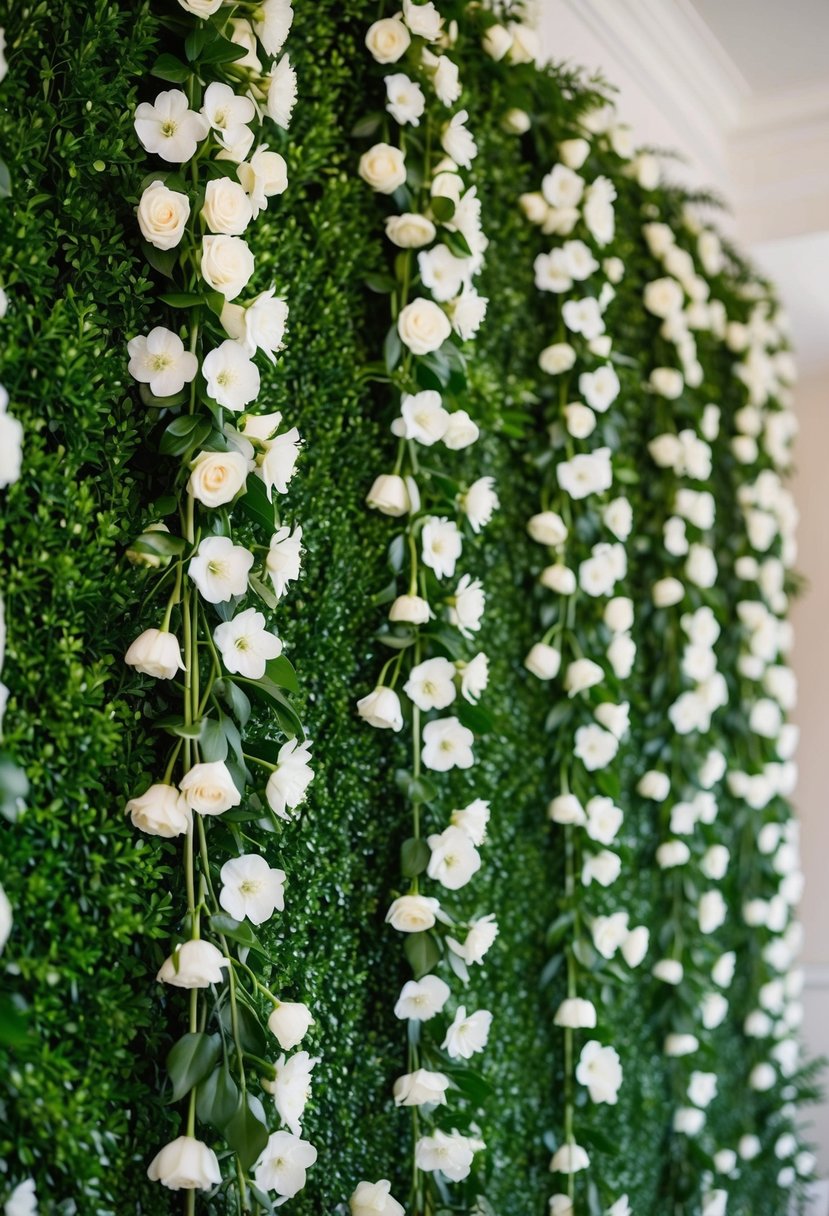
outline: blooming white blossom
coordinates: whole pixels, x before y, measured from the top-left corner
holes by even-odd
[[[190,213],[190,203],[187,195],[170,189],[161,180],[155,180],[144,189],[137,210],[139,226],[144,239],[157,248],[167,250],[176,247],[182,239]]]
[[[282,1198],[291,1198],[306,1186],[307,1169],[317,1161],[317,1150],[308,1142],[289,1132],[279,1131],[271,1134],[254,1168],[254,1177],[258,1188],[265,1192],[273,1190]]]
[[[198,361],[195,355],[185,350],[183,342],[178,335],[163,327],[155,327],[145,336],[137,336],[128,342],[127,347],[130,357],[129,372],[138,382],[147,384],[155,397],[173,396],[181,391],[186,383],[191,383],[198,371]]]
[[[618,1092],[622,1082],[622,1068],[618,1052],[611,1046],[604,1046],[596,1040],[589,1040],[582,1049],[576,1069],[576,1080],[586,1087],[592,1101],[598,1103],[617,1104]]]
[[[616,839],[624,819],[623,812],[613,802],[611,798],[600,795],[593,795],[585,805],[586,822],[585,826],[587,834],[591,839],[603,844],[610,844]]]
[[[618,877],[621,871],[621,861],[618,855],[605,849],[598,853],[585,856],[582,867],[582,883],[586,886],[595,881],[604,887],[611,885]]]
[[[274,593],[278,599],[285,593],[288,583],[297,579],[300,573],[302,528],[298,526],[293,529],[287,526],[277,529],[272,538],[266,560],[266,567],[272,582]]]
[[[484,526],[489,523],[499,504],[498,496],[494,488],[494,477],[484,476],[473,482],[463,494],[459,496],[459,505],[469,521],[470,525],[475,533],[479,533]]]
[[[396,63],[405,53],[411,43],[411,36],[402,19],[402,15],[398,13],[393,17],[380,19],[372,24],[366,34],[365,43],[374,60],[381,64]]]
[[[222,885],[219,895],[219,901],[223,909],[239,922],[246,918],[256,925],[262,924],[271,917],[276,910],[282,911],[284,907],[284,894],[285,872],[277,868],[272,868],[265,858],[257,854],[248,853],[229,860],[221,867],[220,876]]]
[[[487,1045],[493,1015],[488,1010],[479,1010],[467,1015],[465,1006],[459,1006],[452,1022],[447,1029],[446,1035],[441,1046],[452,1059],[469,1059]]]
[[[434,927],[440,911],[439,901],[435,898],[414,894],[399,897],[393,901],[386,915],[386,922],[399,932],[414,933],[426,931]]]
[[[211,943],[197,939],[188,941],[176,947],[174,953],[164,961],[157,975],[157,981],[186,989],[205,988],[222,982],[222,970],[230,965],[228,959]]]
[[[202,276],[211,288],[222,294],[226,300],[233,300],[239,295],[253,275],[254,267],[253,255],[247,243],[239,236],[217,235],[205,235],[202,239],[202,246],[200,268]]]
[[[595,724],[590,724],[578,727],[575,734],[574,755],[581,760],[588,771],[594,771],[605,768],[614,758],[618,750],[619,744],[614,735]]]
[[[401,401],[401,416],[392,423],[392,432],[399,437],[413,440],[425,446],[431,446],[444,437],[449,423],[449,414],[443,407],[440,394],[433,390],[425,390],[415,394],[403,394]]]
[[[449,986],[437,976],[427,975],[421,979],[408,981],[404,985],[394,1009],[395,1016],[402,1020],[408,1019],[426,1021],[442,1011],[450,995]]]
[[[415,1072],[398,1077],[394,1084],[394,1097],[396,1106],[419,1106],[427,1104],[440,1105],[446,1102],[445,1094],[451,1080],[445,1074],[418,1068]]]
[[[250,198],[240,183],[229,178],[221,177],[208,182],[205,189],[205,199],[201,214],[209,230],[215,234],[242,235],[253,218],[253,208]]]
[[[196,585],[202,597],[210,603],[219,603],[227,601],[233,597],[243,595],[247,588],[249,572],[253,564],[253,555],[241,546],[235,545],[230,538],[222,536],[208,536],[201,541],[195,556],[189,561],[188,574]]]
[[[309,740],[300,741],[295,738],[289,740],[282,745],[278,754],[276,767],[270,774],[266,788],[266,799],[272,811],[279,817],[286,820],[290,819],[289,811],[294,810],[302,803],[314,774],[309,762],[311,744]]]
[[[459,629],[463,636],[468,638],[479,629],[485,605],[485,594],[480,581],[465,573],[460,579],[454,594],[450,600],[449,615],[450,622]]]
[[[291,0],[261,0],[257,7],[254,23],[254,29],[267,54],[271,56],[279,55],[293,21],[293,11]]]
[[[297,99],[297,80],[295,70],[291,64],[289,56],[285,54],[274,64],[262,83],[266,91],[266,105],[268,116],[280,127],[287,130],[290,124],[293,110]]]
[[[606,364],[594,371],[581,373],[579,377],[579,391],[589,405],[599,413],[604,413],[617,398],[621,387],[616,371],[610,364]]]
[[[318,1060],[312,1057],[305,1051],[300,1051],[287,1058],[283,1053],[275,1063],[275,1075],[273,1079],[263,1077],[262,1082],[263,1089],[274,1097],[277,1113],[293,1135],[298,1137],[301,1133],[301,1120],[311,1092],[311,1075],[314,1067]]]
[[[391,1184],[389,1180],[383,1179],[374,1184],[362,1180],[350,1197],[349,1202],[350,1216],[405,1216],[404,1208],[391,1194]]]
[[[561,662],[561,651],[546,643],[539,642],[533,645],[524,660],[524,667],[539,679],[548,680],[555,678],[559,671]]]
[[[235,412],[240,412],[258,396],[260,387],[260,373],[243,346],[234,340],[228,339],[207,354],[203,361],[202,370],[205,378],[208,395],[220,405]]]
[[[125,662],[144,674],[161,679],[173,679],[179,670],[185,670],[178,638],[167,630],[148,629],[136,638],[126,652]]]
[[[573,1174],[589,1168],[590,1159],[588,1154],[584,1148],[575,1143],[567,1142],[559,1147],[554,1154],[550,1166],[551,1171],[567,1174]]]
[[[423,744],[421,758],[425,767],[433,771],[445,772],[455,767],[463,769],[470,768],[474,762],[472,747],[474,739],[472,732],[455,717],[450,717],[427,722],[422,731]]]
[[[454,573],[456,563],[461,554],[462,538],[455,522],[444,517],[427,516],[424,521],[421,540],[422,544],[422,556],[424,563],[432,569],[438,578],[451,578]]]
[[[489,679],[489,658],[484,652],[478,652],[469,662],[458,660],[455,665],[460,679],[460,687],[462,696],[470,703],[476,703],[487,687]]]
[[[300,1002],[288,1002],[280,1001],[274,1008],[268,1019],[268,1028],[275,1037],[284,1051],[290,1051],[301,1042],[314,1020],[307,1006]]]
[[[454,701],[456,694],[454,678],[456,673],[454,664],[442,657],[435,657],[423,661],[411,669],[408,680],[404,687],[405,694],[422,710],[444,709]]]
[[[208,1190],[221,1182],[221,1172],[215,1153],[207,1145],[191,1136],[181,1136],[163,1147],[154,1157],[147,1169],[147,1176],[152,1181],[157,1181],[170,1190]],[[37,1211],[36,1205],[12,1207],[12,1201],[16,1202],[14,1194],[5,1208],[6,1216],[26,1216]],[[30,1196],[34,1198],[34,1183],[31,1181]]]
[[[441,833],[431,835],[426,839],[431,852],[427,870],[428,876],[437,881],[450,890],[456,890],[466,885],[481,866],[481,859],[473,842],[467,833],[457,826],[450,826]]]
[[[185,833],[191,824],[192,814],[185,797],[172,785],[157,783],[151,785],[143,794],[128,801],[125,810],[129,813],[134,826],[145,833],[166,838],[173,838]]]
[[[193,158],[199,142],[207,136],[209,129],[207,122],[202,115],[190,109],[185,93],[177,89],[160,92],[153,103],[143,102],[136,107],[134,121],[136,133],[145,150],[158,155],[167,162],[180,164]]]
[[[568,461],[559,463],[556,469],[556,474],[559,485],[575,501],[595,493],[601,493],[610,488],[613,478],[612,468],[609,448],[600,448],[588,453],[578,454]]]
[[[474,138],[465,125],[469,116],[467,110],[461,110],[455,114],[444,128],[441,135],[441,145],[447,154],[455,163],[464,168],[470,168],[472,161],[477,154],[477,146]]]
[[[493,914],[489,914],[470,922],[464,943],[460,943],[452,937],[447,937],[447,943],[451,951],[467,965],[480,964],[498,936],[499,929]]]
[[[455,1130],[448,1134],[438,1129],[432,1135],[419,1138],[415,1147],[415,1164],[417,1168],[426,1171],[440,1171],[449,1181],[460,1181],[467,1177],[471,1169],[474,1153],[474,1142]]]

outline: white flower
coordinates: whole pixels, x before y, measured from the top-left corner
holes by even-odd
[[[228,300],[233,300],[246,286],[253,274],[254,268],[253,254],[247,244],[240,236],[207,235],[202,238],[202,250],[200,268],[202,276],[210,287],[222,294]]]
[[[707,1073],[699,1071],[693,1071],[689,1080],[688,1091],[689,1100],[696,1106],[706,1108],[717,1094],[718,1082],[717,1075],[713,1073]]]
[[[443,24],[443,20],[432,1],[420,2],[413,0],[403,0],[403,18],[412,33],[423,38],[428,41],[435,41],[440,35]]]
[[[265,485],[269,502],[272,501],[272,494],[274,490],[281,494],[287,493],[288,484],[293,476],[300,449],[300,437],[297,428],[293,428],[280,434],[273,439],[265,442],[265,451],[260,460],[258,471]]]
[[[636,646],[628,633],[618,633],[613,639],[607,651],[607,656],[617,678],[626,679],[631,673],[636,654]]]
[[[434,223],[426,217],[415,213],[405,213],[386,218],[385,227],[386,235],[391,242],[401,248],[420,248],[430,244],[435,239],[436,231]]]
[[[585,182],[575,171],[563,164],[558,164],[542,179],[542,194],[549,205],[558,208],[566,208],[578,206],[584,192]]]
[[[460,294],[448,304],[452,327],[455,333],[464,341],[471,339],[477,333],[485,318],[489,301],[480,295],[466,284]]]
[[[391,517],[399,517],[412,509],[412,501],[407,480],[396,474],[381,474],[376,477],[366,497],[366,502],[369,507]]]
[[[440,1171],[449,1181],[460,1181],[468,1176],[474,1156],[473,1142],[455,1130],[448,1134],[438,1129],[432,1135],[418,1139],[415,1148],[415,1164],[418,1169],[426,1171]]]
[[[528,532],[531,538],[538,543],[552,547],[562,545],[567,538],[568,532],[566,525],[560,515],[552,511],[545,511],[530,518],[527,527]]]
[[[461,450],[469,446],[476,441],[479,435],[479,428],[464,409],[456,409],[449,416],[449,422],[443,440],[445,446],[451,450]]]
[[[583,281],[590,277],[598,268],[598,264],[589,248],[582,240],[571,240],[565,242],[561,249],[571,278],[575,281]]]
[[[682,963],[677,960],[668,958],[657,960],[652,969],[653,976],[666,984],[677,985],[681,983],[684,976],[684,969]]]
[[[391,73],[384,78],[387,95],[386,109],[397,123],[418,126],[425,109],[425,97],[420,86],[404,73]]]
[[[486,54],[497,62],[504,58],[512,45],[512,37],[506,28],[498,23],[487,28],[482,39],[482,46]]]
[[[564,250],[559,247],[549,252],[538,254],[534,261],[534,279],[536,287],[541,291],[557,293],[563,293],[569,291],[573,284],[573,280]]]
[[[427,840],[431,853],[427,871],[429,877],[439,882],[448,889],[456,890],[467,884],[481,866],[480,857],[471,839],[461,828],[450,826],[440,834],[430,835]]]
[[[430,446],[443,438],[447,429],[450,415],[443,407],[440,394],[433,390],[425,390],[415,394],[403,394],[401,401],[401,416],[392,423],[392,432],[399,437],[413,440],[425,446]]]
[[[245,486],[248,470],[248,462],[240,452],[234,451],[221,452],[205,451],[200,453],[191,465],[191,473],[188,483],[188,491],[205,506],[213,508],[230,503]]]
[[[174,786],[158,783],[150,786],[145,793],[128,801],[125,809],[129,813],[134,826],[145,833],[166,838],[173,838],[184,834],[190,825],[192,817],[190,809],[184,796]]]
[[[253,216],[251,201],[240,183],[224,177],[208,181],[205,191],[205,201],[201,213],[211,233],[230,235],[240,235],[245,231]]]
[[[613,500],[602,509],[602,520],[607,527],[618,540],[623,541],[627,539],[633,527],[633,512],[629,499],[620,497]]]
[[[628,1197],[625,1193],[607,1210],[606,1216],[633,1216],[632,1210],[629,1203]]]
[[[539,679],[548,680],[555,678],[559,671],[561,662],[561,652],[556,648],[546,643],[535,643],[524,659],[524,667]]]
[[[700,931],[704,934],[711,934],[724,923],[727,917],[728,910],[721,892],[715,888],[704,893],[699,899],[697,912]]]
[[[576,1071],[576,1080],[588,1089],[590,1099],[596,1103],[616,1104],[618,1091],[622,1082],[622,1068],[618,1053],[612,1046],[602,1046],[597,1040],[589,1040],[582,1049]]]
[[[581,760],[587,770],[592,772],[606,767],[614,758],[618,750],[619,745],[618,740],[609,732],[595,724],[581,726],[576,730],[574,755]]]
[[[685,588],[679,580],[673,577],[666,577],[653,584],[651,591],[653,603],[658,607],[669,607],[681,602],[685,595]]]
[[[616,634],[628,632],[633,624],[634,617],[632,600],[627,597],[615,597],[609,600],[604,610],[603,617],[605,623],[612,633]]]
[[[690,858],[690,850],[684,842],[679,840],[671,840],[660,845],[656,851],[656,860],[661,869],[675,868],[686,864]]]
[[[259,76],[262,71],[262,66],[257,54],[257,41],[253,27],[249,21],[239,18],[231,18],[231,26],[230,39],[237,45],[243,48],[247,53],[241,58],[234,61],[236,67],[248,67]],[[219,8],[224,0],[206,0],[215,9]],[[204,3],[205,0],[195,0],[196,3]]]
[[[444,657],[436,657],[424,661],[412,668],[407,682],[404,687],[404,693],[423,711],[446,708],[455,700],[456,690],[454,681],[455,665]]]
[[[540,43],[538,34],[530,25],[520,22],[510,22],[508,29],[512,42],[509,53],[509,61],[515,64],[536,62],[540,53]]]
[[[467,1016],[465,1006],[459,1006],[452,1022],[449,1026],[441,1046],[453,1060],[468,1059],[485,1048],[489,1035],[493,1016],[488,1010],[479,1010]]]
[[[450,623],[457,627],[463,636],[468,638],[479,629],[485,606],[485,596],[480,580],[472,579],[470,575],[463,575],[459,581],[453,597],[450,601],[449,615]]]
[[[590,1162],[589,1156],[585,1149],[577,1144],[568,1142],[558,1148],[552,1158],[550,1168],[551,1172],[558,1172],[570,1175],[589,1168]]]
[[[585,438],[592,433],[596,425],[596,418],[593,410],[581,403],[576,402],[565,405],[563,412],[566,426],[569,433],[576,438]]]
[[[240,804],[241,796],[224,761],[215,761],[194,764],[181,779],[179,785],[189,807],[198,814],[209,815],[220,814]]]
[[[540,583],[547,588],[561,595],[570,595],[575,592],[577,583],[575,573],[563,564],[559,562],[544,568],[539,577]]]
[[[490,816],[489,802],[479,798],[475,800],[464,808],[453,810],[450,819],[451,823],[465,831],[475,845],[480,846],[486,838],[486,831]]]
[[[461,694],[469,703],[476,703],[488,685],[489,677],[489,661],[487,655],[480,651],[469,662],[457,661],[456,666],[461,682]]]
[[[308,1142],[288,1132],[279,1131],[270,1135],[267,1144],[255,1165],[254,1174],[257,1187],[263,1191],[274,1190],[280,1197],[291,1198],[306,1185],[307,1171],[317,1160],[317,1150]]]
[[[297,99],[297,80],[295,70],[291,64],[287,53],[272,68],[262,82],[267,91],[266,103],[268,115],[277,125],[286,130],[290,125],[292,113]]]
[[[679,282],[671,277],[664,277],[650,282],[646,285],[643,297],[645,308],[654,315],[661,318],[673,317],[682,310],[684,303],[684,292]]]
[[[309,764],[311,743],[307,740],[300,743],[297,738],[289,740],[281,746],[277,759],[277,765],[270,775],[266,788],[266,798],[271,809],[278,817],[286,820],[290,818],[287,812],[296,808],[304,799],[308,787],[313,779],[313,771]]]
[[[474,138],[465,125],[469,116],[467,110],[461,110],[455,114],[444,128],[441,137],[441,144],[444,150],[458,166],[469,168],[477,153],[477,146]]]
[[[585,811],[579,800],[573,793],[559,794],[549,803],[547,813],[551,820],[560,824],[568,824],[583,825],[586,821]]]
[[[199,114],[189,109],[186,94],[179,89],[159,92],[154,103],[142,102],[135,109],[134,126],[139,139],[146,151],[157,154],[168,163],[181,163],[191,160],[195,155],[198,142],[206,137],[209,129],[206,120]]]
[[[265,858],[257,854],[243,854],[224,863],[220,873],[222,887],[218,898],[222,908],[238,921],[249,919],[254,925],[262,924],[272,916],[275,910],[283,911],[284,905],[284,884],[286,876],[284,871],[271,867]]]
[[[427,251],[421,251],[418,255],[418,265],[423,286],[427,288],[438,302],[445,303],[455,298],[467,285],[473,270],[473,259],[455,257],[446,244],[439,244]]]
[[[254,29],[267,54],[275,57],[282,47],[292,24],[293,10],[290,0],[261,0],[257,7]]]
[[[203,598],[210,603],[221,603],[244,594],[248,584],[248,575],[254,560],[253,555],[241,546],[234,545],[230,538],[222,536],[208,536],[201,541],[196,554],[189,562],[188,572]]]
[[[646,956],[649,946],[649,929],[645,926],[637,926],[630,931],[621,948],[623,957],[629,966],[633,968],[639,966]]]
[[[240,412],[258,396],[260,387],[260,373],[241,344],[234,340],[227,339],[217,348],[209,352],[204,360],[202,369],[206,382],[208,395],[220,405],[235,412]]]
[[[212,944],[202,940],[190,940],[177,947],[173,955],[166,959],[156,976],[157,981],[186,989],[205,988],[222,982],[222,969],[229,967],[229,960]]]
[[[136,638],[126,652],[125,662],[144,674],[160,679],[173,679],[179,670],[185,670],[178,639],[174,634],[164,630],[148,629]]]
[[[436,56],[424,48],[421,58],[422,67],[430,74],[435,92],[441,102],[448,107],[452,105],[460,98],[461,90],[458,66],[446,55]]]
[[[366,33],[365,44],[375,61],[381,64],[396,63],[405,53],[411,42],[409,31],[403,23],[400,13],[393,17],[381,19],[373,23]]]
[[[602,246],[613,240],[615,224],[613,202],[616,196],[616,189],[607,177],[600,176],[586,189],[583,210],[584,222],[594,239]]]
[[[156,180],[144,189],[137,210],[139,225],[143,238],[160,250],[168,250],[178,245],[183,235],[190,212],[190,204],[187,195],[169,189],[161,180]]]
[[[384,194],[391,194],[406,181],[405,155],[401,149],[385,143],[380,143],[372,147],[361,156],[358,167],[359,176],[375,191]]]
[[[564,680],[564,687],[571,697],[602,682],[604,675],[603,669],[599,665],[588,659],[578,659],[570,663],[566,670]]]
[[[611,486],[613,478],[609,448],[601,448],[589,453],[576,455],[571,460],[559,463],[556,470],[556,474],[559,486],[575,500],[579,500],[593,493],[602,493]]]
[[[751,1088],[758,1092],[765,1092],[772,1088],[775,1084],[777,1080],[777,1074],[773,1066],[767,1062],[761,1062],[754,1067],[751,1071],[748,1078],[748,1083]]]
[[[574,366],[576,359],[576,352],[570,344],[565,342],[559,342],[551,345],[543,349],[539,357],[539,365],[544,372],[551,375],[559,374],[569,370]]]
[[[481,964],[485,956],[498,936],[499,929],[493,914],[489,914],[470,922],[465,942],[461,944],[451,937],[447,937],[447,943],[452,952],[460,958],[468,965]]]
[[[350,1197],[349,1202],[350,1216],[405,1216],[404,1208],[391,1195],[391,1183],[387,1180],[381,1180],[376,1183],[361,1181]]]
[[[413,980],[405,982],[394,1008],[395,1016],[403,1021],[407,1019],[425,1021],[440,1013],[450,996],[450,990],[447,984],[437,976],[428,975],[417,981]]]
[[[418,1106],[428,1104],[445,1104],[446,1100],[445,1093],[450,1084],[450,1078],[443,1074],[418,1068],[415,1072],[403,1075],[395,1080],[393,1091],[396,1106]]]
[[[518,108],[513,107],[505,112],[501,121],[502,129],[509,134],[519,135],[523,135],[530,129],[532,120],[527,112]]]
[[[155,327],[145,336],[137,336],[128,342],[127,347],[130,357],[129,372],[137,381],[148,384],[154,396],[165,397],[177,394],[194,379],[198,371],[198,361],[195,355],[186,351],[178,335],[163,327]]]
[[[397,327],[401,341],[414,355],[425,355],[437,350],[451,334],[451,323],[447,315],[434,301],[421,297],[417,297],[403,308],[398,316]]]
[[[286,162],[280,154],[263,147],[257,150],[248,162],[238,164],[236,172],[239,180],[250,199],[254,218],[267,207],[267,198],[283,193],[287,188],[288,183]]]
[[[676,1058],[695,1053],[699,1048],[699,1042],[695,1035],[687,1033],[676,1033],[667,1035],[664,1045],[664,1052],[666,1056]]]
[[[237,95],[228,84],[213,81],[205,90],[201,113],[206,123],[216,134],[217,139],[224,148],[231,148],[247,137],[246,126],[253,121],[256,111],[253,103],[249,97]]]
[[[460,496],[459,503],[462,510],[467,517],[474,532],[478,533],[491,519],[494,512],[499,507],[499,500],[494,488],[494,478],[486,476],[478,479],[469,486],[465,493]]]
[[[570,299],[565,302],[562,308],[562,317],[567,328],[572,332],[581,334],[586,340],[590,341],[600,336],[604,331],[604,324],[599,303],[595,298],[586,297],[579,299]]]
[[[284,1051],[290,1051],[301,1042],[314,1020],[307,1006],[299,1002],[280,1002],[275,1006],[268,1019],[268,1028],[275,1037]]]
[[[719,957],[712,970],[712,978],[719,987],[727,988],[731,983],[735,972],[736,962],[736,956],[734,952],[728,952]]]
[[[674,1131],[691,1136],[699,1134],[705,1123],[705,1115],[703,1111],[692,1107],[680,1107],[675,1110],[672,1123]]]
[[[579,377],[579,390],[581,394],[592,408],[601,413],[605,412],[616,399],[620,391],[620,384],[616,371],[611,365],[607,364],[599,368],[594,372],[584,372]]]
[[[686,577],[697,586],[706,589],[712,587],[716,582],[718,570],[716,559],[712,550],[707,546],[700,544],[691,544],[685,567]]]
[[[432,619],[434,615],[427,601],[418,595],[401,595],[394,600],[389,611],[389,619],[394,623],[426,624]]]
[[[298,579],[300,570],[302,528],[297,526],[292,532],[288,526],[279,528],[271,539],[269,551],[266,558],[266,567],[272,582],[274,593],[278,598],[283,595],[289,582]]]
[[[630,935],[628,927],[629,917],[627,912],[618,912],[608,916],[599,916],[594,918],[591,925],[591,933],[596,950],[606,959],[612,959],[617,951],[628,939]]]
[[[571,997],[562,1001],[554,1017],[554,1024],[560,1027],[579,1029],[584,1028],[590,1029],[596,1027],[596,1009],[592,1002],[586,999]]]
[[[743,1160],[753,1160],[761,1151],[762,1147],[760,1139],[755,1135],[747,1134],[742,1137],[738,1143],[738,1153]]]
[[[682,393],[684,385],[682,373],[672,368],[660,367],[652,370],[649,379],[650,386],[656,393],[670,400],[678,398]]]
[[[619,856],[607,850],[603,850],[598,853],[587,855],[583,861],[581,878],[584,885],[588,887],[594,880],[605,888],[615,882],[621,871],[621,862]]]
[[[434,927],[440,907],[438,899],[417,894],[401,896],[394,900],[386,915],[385,921],[399,932],[416,933],[427,931]]]
[[[629,729],[629,703],[614,704],[609,702],[604,702],[595,708],[594,715],[597,721],[620,740],[626,735]]]
[[[215,1153],[207,1145],[191,1136],[181,1136],[166,1145],[155,1155],[147,1170],[147,1176],[152,1181],[157,1181],[170,1190],[208,1190],[221,1182],[221,1172]],[[5,1209],[7,1216],[23,1216],[27,1213],[37,1211],[36,1207],[13,1209],[7,1204]],[[32,1182],[32,1194],[35,1187]]]
[[[276,1109],[283,1123],[285,1123],[293,1135],[297,1136],[301,1134],[301,1122],[304,1111],[311,1094],[311,1075],[314,1067],[318,1060],[312,1057],[305,1051],[300,1051],[287,1058],[283,1053],[275,1063],[275,1076],[273,1080],[262,1078],[262,1087],[274,1097]]]
[[[449,717],[428,722],[423,729],[422,761],[425,767],[433,771],[445,772],[455,767],[463,769],[471,767],[474,762],[472,747],[474,739],[472,732],[461,724],[457,718]]]
[[[586,818],[586,832],[590,838],[603,844],[610,844],[616,839],[624,818],[623,813],[613,802],[611,798],[605,796],[595,795],[587,801],[585,806]]]
[[[456,563],[461,554],[462,538],[455,522],[444,517],[428,516],[424,522],[421,539],[422,545],[422,558],[425,565],[432,569],[438,578],[451,578],[454,573]]]

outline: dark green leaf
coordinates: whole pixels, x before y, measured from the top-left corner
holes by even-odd
[[[221,1039],[220,1034],[188,1033],[178,1040],[168,1054],[166,1062],[167,1070],[173,1084],[173,1091],[170,1101],[176,1102],[186,1095],[195,1085],[212,1070],[221,1053]]]
[[[431,854],[429,847],[423,839],[409,838],[402,843],[401,850],[401,869],[404,877],[411,878],[416,876],[426,870]]]
[[[432,970],[439,960],[440,952],[433,936],[427,932],[407,934],[404,945],[404,952],[417,980]]]
[[[268,661],[266,665],[266,675],[273,683],[294,693],[299,693],[299,683],[296,672],[292,664],[283,654],[276,658]]]
[[[165,53],[159,56],[150,69],[150,74],[156,78],[175,83],[183,83],[189,79],[191,73],[189,68],[180,60],[171,54]]]
[[[261,944],[247,921],[238,921],[224,912],[211,915],[209,923],[212,931],[218,934],[228,938],[241,945],[254,950],[267,957],[267,952]]]
[[[197,1117],[200,1121],[209,1124],[221,1132],[233,1116],[239,1104],[239,1091],[225,1064],[216,1069],[199,1084],[196,1102]]]
[[[223,1129],[228,1143],[238,1157],[244,1170],[248,1170],[256,1161],[267,1143],[269,1135],[264,1110],[258,1099],[253,1094],[240,1095],[236,1111]]]

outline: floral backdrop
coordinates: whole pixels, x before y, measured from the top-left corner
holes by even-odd
[[[519,4],[267,0],[0,4],[0,474],[4,615],[0,811],[0,1199],[7,1215],[275,1211],[426,1216],[737,1214],[771,1216],[797,1208],[815,1165],[798,1111],[815,1093],[815,1069],[799,1055],[799,840],[788,802],[796,776],[788,602],[796,587],[795,510],[787,489],[795,369],[775,291],[716,232],[716,200],[671,186],[669,157],[636,147],[604,84],[569,66],[539,66],[537,39]]]

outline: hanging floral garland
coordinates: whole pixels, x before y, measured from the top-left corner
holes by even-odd
[[[159,412],[160,456],[175,459],[168,485],[128,555],[155,579],[148,598],[167,603],[126,652],[128,665],[169,685],[170,695],[152,701],[155,725],[173,739],[163,776],[128,801],[126,809],[137,829],[168,839],[182,837],[187,907],[180,938],[157,973],[160,983],[189,991],[189,1025],[166,1059],[173,1101],[187,1100],[184,1133],[155,1154],[147,1175],[172,1190],[186,1190],[188,1211],[193,1211],[195,1190],[236,1189],[240,1209],[271,1211],[301,1190],[318,1154],[301,1132],[314,1058],[297,1048],[313,1021],[307,1006],[269,990],[275,963],[255,932],[281,909],[292,880],[265,855],[264,840],[277,841],[300,807],[311,779],[310,744],[287,694],[296,690],[296,676],[266,618],[300,574],[302,528],[281,517],[279,502],[293,475],[301,441],[295,427],[284,427],[281,414],[256,412],[260,381],[257,353],[273,363],[283,343],[288,308],[273,284],[241,300],[255,276],[255,258],[243,234],[270,200],[288,187],[285,159],[269,146],[277,129],[288,129],[296,94],[295,74],[283,46],[294,15],[288,0],[267,0],[257,5],[180,0],[180,9],[162,21],[181,41],[181,55],[161,54],[151,74],[174,85],[135,109],[135,133],[156,164],[144,182],[137,210],[144,253],[170,286],[159,298],[171,321],[128,341],[129,365],[147,409]],[[196,1134],[197,1121],[218,1137],[218,1153]]]
[[[560,832],[565,858],[565,890],[547,942],[556,949],[542,980],[549,984],[563,955],[566,965],[566,993],[553,1018],[564,1034],[564,1133],[545,1138],[554,1150],[550,1168],[563,1180],[550,1200],[550,1212],[562,1216],[575,1210],[577,1174],[595,1168],[587,1146],[592,1120],[575,1086],[583,1086],[591,1104],[615,1104],[625,1071],[600,1001],[591,999],[623,960],[629,968],[639,967],[649,948],[649,931],[603,895],[621,876],[626,849],[620,837],[624,820],[618,769],[623,757],[630,713],[624,689],[635,659],[633,600],[624,594],[633,514],[624,484],[636,478],[620,437],[623,396],[612,344],[614,287],[626,272],[620,257],[608,256],[614,241],[616,188],[599,163],[620,171],[631,155],[627,129],[616,122],[612,109],[603,106],[583,114],[580,128],[558,143],[558,158],[536,192],[520,197],[525,216],[554,241],[534,262],[536,287],[551,301],[550,344],[539,355],[540,369],[554,380],[552,391],[544,390],[547,441],[535,457],[543,478],[540,511],[529,520],[528,533],[544,549],[546,562],[538,574],[544,632],[524,660],[528,671],[551,686],[551,709],[547,722],[557,774],[548,816]],[[627,1196],[610,1196],[613,1216],[629,1212]]]
[[[357,702],[360,716],[373,727],[410,734],[411,768],[397,773],[398,786],[411,805],[412,829],[401,850],[402,884],[387,913],[387,922],[404,936],[404,949],[414,975],[397,997],[394,1014],[408,1025],[408,1070],[393,1083],[394,1104],[412,1109],[412,1182],[408,1210],[419,1215],[451,1202],[448,1185],[471,1177],[475,1155],[485,1147],[474,1121],[482,1083],[467,1063],[486,1047],[492,1014],[459,1002],[436,968],[465,984],[471,967],[482,963],[499,930],[493,914],[470,919],[432,891],[454,893],[467,885],[479,868],[491,807],[479,796],[453,811],[443,774],[473,769],[477,736],[487,728],[489,718],[478,703],[488,684],[488,658],[473,646],[485,607],[485,591],[464,560],[464,546],[486,526],[499,503],[490,477],[462,482],[440,452],[455,453],[476,443],[480,430],[464,407],[468,343],[483,321],[487,303],[473,287],[487,243],[480,224],[480,203],[469,175],[477,150],[460,103],[462,87],[451,51],[458,34],[454,21],[447,25],[434,4],[404,0],[402,13],[374,22],[365,42],[374,60],[385,68],[386,113],[360,124],[361,133],[372,137],[382,126],[384,138],[360,157],[359,174],[368,185],[395,205],[384,226],[395,252],[393,277],[388,281],[392,323],[385,342],[383,380],[391,389],[400,411],[390,427],[399,442],[394,470],[377,476],[367,496],[368,506],[404,523],[388,548],[394,579],[382,599],[391,606],[378,639],[392,650],[374,690]],[[351,1198],[351,1213],[399,1216],[403,1209],[383,1181],[361,1182]],[[472,1180],[464,1190],[471,1200],[484,1203]]]

